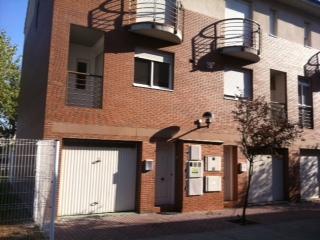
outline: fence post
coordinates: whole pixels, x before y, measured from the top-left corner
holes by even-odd
[[[50,240],[54,240],[55,238],[55,230],[56,210],[56,199],[57,185],[57,181],[59,169],[58,170],[59,166],[60,146],[60,141],[56,140],[58,141],[55,141],[55,150],[54,167],[52,183],[51,211],[50,231],[50,235],[49,238]]]
[[[42,223],[39,218],[39,207],[40,203],[39,202],[40,176],[40,168],[41,170],[40,163],[41,163],[40,161],[42,152],[41,143],[40,141],[37,141],[36,146],[36,157],[35,176],[35,182],[34,201],[33,218],[35,222],[36,223],[42,227]]]

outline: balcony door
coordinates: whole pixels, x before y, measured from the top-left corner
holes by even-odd
[[[250,26],[240,19],[251,19],[251,8],[250,3],[242,0],[226,0],[225,19],[235,19],[226,22],[224,30],[225,42],[225,47],[232,46],[244,46],[247,41],[251,41],[252,36],[251,35]]]
[[[299,77],[298,82],[298,90],[299,110],[299,119],[300,125],[306,128],[313,128],[313,105],[312,92],[310,79],[303,77]]]

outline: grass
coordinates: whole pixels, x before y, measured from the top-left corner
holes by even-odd
[[[15,240],[43,240],[45,239],[41,233],[39,229],[33,226],[29,226],[24,224],[25,225],[0,225],[0,239]]]

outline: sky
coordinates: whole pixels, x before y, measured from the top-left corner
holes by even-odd
[[[23,52],[24,36],[24,25],[26,13],[28,2],[28,0],[0,0],[0,31],[5,31],[10,38],[13,44],[17,45],[18,49],[17,53],[17,57],[22,56]]]
[[[18,46],[17,56],[22,56],[23,51],[24,35],[23,30],[24,32],[24,25],[26,13],[28,2],[28,0],[0,0],[0,31],[5,31],[11,39],[14,44]],[[320,3],[320,0],[310,0],[312,1]]]

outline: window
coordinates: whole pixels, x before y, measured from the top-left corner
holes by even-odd
[[[225,70],[224,73],[224,94],[225,98],[237,99],[240,98],[252,99],[252,70],[243,69],[241,70]]]
[[[306,128],[313,128],[313,112],[312,93],[310,79],[303,77],[299,77],[298,82],[298,91],[299,111],[299,118],[300,126]]]
[[[311,86],[309,78],[299,77],[298,84],[299,103],[301,105],[308,106],[312,106],[312,101]]]
[[[153,52],[146,50],[140,49],[136,49],[135,59],[134,80],[134,85],[137,86],[148,87],[158,89],[164,89],[169,90],[173,89],[173,56],[170,54],[157,52]]]
[[[311,46],[311,36],[310,23],[306,22],[304,22],[304,45],[307,46]]]
[[[273,9],[270,9],[269,24],[269,33],[274,36],[277,36],[278,32],[277,19],[277,11]]]
[[[88,63],[84,61],[78,61],[77,63],[77,67],[76,84],[76,88],[79,89],[84,89],[86,88],[86,84],[88,68]]]

